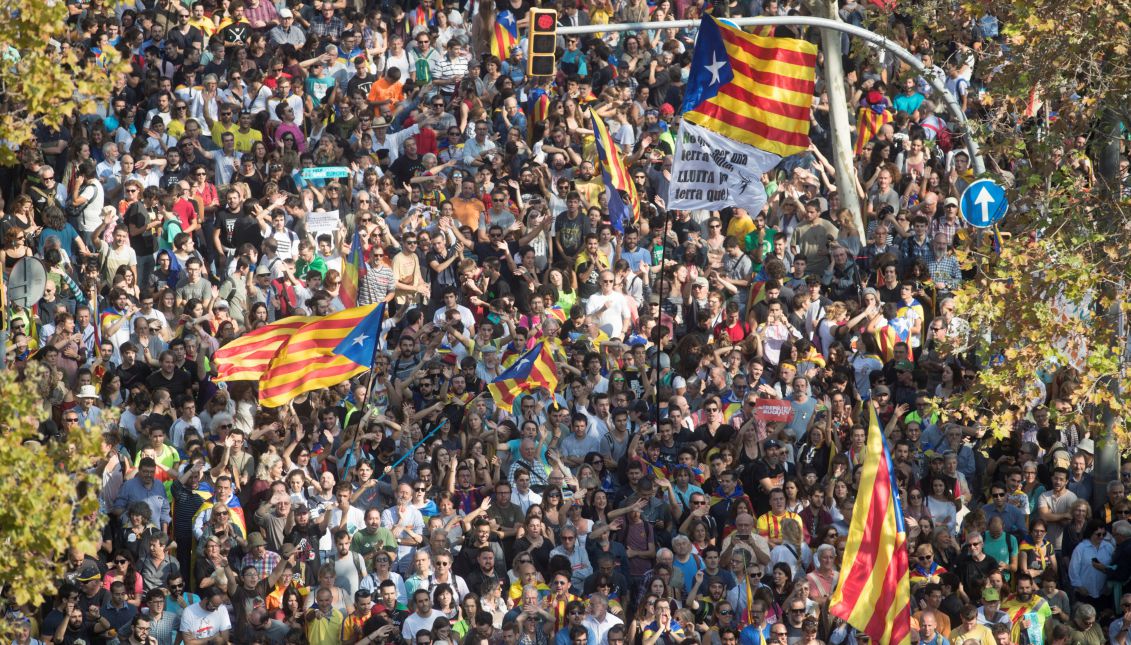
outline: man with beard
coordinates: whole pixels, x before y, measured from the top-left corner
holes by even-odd
[[[1033,625],[1034,620],[1038,630],[1043,633],[1046,620],[1052,615],[1051,609],[1047,601],[1037,593],[1037,586],[1031,575],[1024,573],[1018,573],[1016,580],[1016,592],[1005,600],[1001,605],[1001,610],[1008,614],[1012,627],[1012,642],[1021,642],[1020,638],[1021,632],[1027,632]]]

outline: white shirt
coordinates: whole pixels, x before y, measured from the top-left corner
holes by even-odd
[[[601,293],[592,295],[588,298],[586,309],[586,315],[597,315],[598,325],[610,338],[623,338],[624,323],[629,317],[630,311],[626,301],[624,295],[617,292],[612,292],[606,295]],[[607,304],[607,308],[601,311],[602,307]]]
[[[181,617],[180,630],[193,639],[211,639],[224,632],[231,630],[231,624],[227,608],[221,604],[215,611],[209,612],[202,607],[202,601],[187,607]]]
[[[582,623],[593,631],[597,637],[597,645],[608,645],[607,635],[609,630],[614,626],[623,624],[623,621],[612,614],[606,611],[604,618],[599,621],[592,615],[586,615]]]
[[[415,636],[417,632],[423,629],[431,630],[433,624],[443,613],[433,609],[429,615],[422,617],[418,612],[414,612],[405,619],[402,630],[402,637],[407,641],[415,642]]]

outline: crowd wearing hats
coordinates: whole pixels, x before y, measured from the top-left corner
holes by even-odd
[[[696,26],[561,36],[555,76],[527,76],[525,31],[532,6],[558,9],[562,26],[700,19],[703,6],[671,0],[529,2],[264,0],[106,2],[68,2],[73,47],[93,53],[118,50],[131,68],[97,103],[97,113],[42,128],[18,150],[19,166],[0,169],[0,253],[6,278],[24,261],[42,264],[47,282],[38,302],[6,301],[7,369],[43,375],[43,438],[101,432],[101,544],[92,552],[71,549],[57,595],[43,606],[10,607],[18,645],[220,645],[227,643],[551,645],[859,645],[870,639],[828,611],[843,561],[873,409],[888,441],[910,557],[914,641],[932,645],[1126,644],[1131,620],[1131,463],[1111,482],[1095,479],[1096,440],[1072,409],[1072,368],[1039,375],[1033,400],[1007,438],[955,415],[955,403],[989,361],[953,295],[974,273],[955,256],[955,247],[982,243],[959,215],[959,196],[975,177],[927,76],[906,75],[889,56],[850,65],[847,106],[830,106],[822,77],[813,98],[810,151],[787,159],[765,179],[769,201],[762,210],[680,211],[665,207]],[[249,333],[291,316],[317,317],[374,303],[388,303],[372,370],[279,407],[260,406],[256,380],[218,382],[216,351]],[[1008,56],[983,18],[975,28],[915,44],[928,66],[978,119],[986,51]],[[855,156],[862,207],[844,209],[831,163],[830,109],[888,115]],[[590,118],[603,119],[643,203],[636,219],[613,221]],[[487,388],[540,343],[549,350],[559,374],[556,388],[525,391],[508,411]],[[739,2],[708,7],[732,16],[804,13],[798,2]],[[1082,149],[1063,153],[1067,173],[1091,167]],[[846,1],[841,14],[853,23],[876,8]],[[819,41],[816,32],[780,27],[762,33]]]

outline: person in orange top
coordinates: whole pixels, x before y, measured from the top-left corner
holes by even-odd
[[[461,180],[461,191],[459,195],[449,200],[453,207],[453,216],[462,224],[470,227],[473,232],[478,230],[480,219],[486,208],[485,204],[476,193],[476,185],[473,178],[468,177]]]
[[[404,100],[403,84],[400,79],[401,73],[397,67],[390,67],[381,78],[372,84],[367,99],[370,106],[378,109],[386,105],[391,109]]]
[[[782,543],[781,521],[787,518],[794,519],[802,529],[805,541],[809,539],[803,522],[799,514],[786,510],[786,499],[783,490],[775,487],[770,493],[770,511],[758,517],[756,527],[759,534],[767,538],[772,547]]]

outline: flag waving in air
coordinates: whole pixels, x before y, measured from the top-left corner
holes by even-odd
[[[507,60],[513,47],[518,43],[518,30],[514,15],[510,10],[502,10],[496,15],[493,35],[490,42],[491,54],[501,61]]]
[[[870,422],[858,495],[855,502],[841,571],[837,586],[830,600],[830,612],[866,634],[878,645],[909,645],[911,641],[911,622],[909,565],[906,530],[892,460],[874,408],[869,403],[868,408]]]
[[[346,310],[318,318],[296,330],[278,350],[260,379],[259,403],[266,407],[280,407],[303,393],[338,384],[366,370],[370,363],[360,364],[336,352],[342,341],[369,319],[369,315],[377,308],[376,304]]]
[[[308,323],[315,321],[316,317],[293,316],[283,319],[245,334],[226,344],[215,352],[214,356],[217,372],[216,382],[247,380],[259,380],[278,350],[295,332]]]
[[[549,348],[546,343],[541,342],[518,358],[510,367],[488,384],[488,388],[497,405],[504,410],[511,411],[517,396],[543,387],[553,393],[558,383],[558,372]]]
[[[339,292],[339,298],[345,308],[351,308],[358,305],[359,290],[361,282],[367,271],[360,235],[360,226],[354,232],[350,247],[350,251],[342,264],[341,281]]]
[[[596,147],[604,183],[609,195],[609,217],[612,228],[619,233],[623,233],[626,220],[634,224],[640,216],[640,203],[639,196],[618,149],[603,120],[590,109],[590,116],[596,142]],[[626,204],[621,194],[622,191],[628,195],[628,203]]]
[[[810,143],[808,135],[815,77],[816,45],[801,40],[754,35],[705,15],[700,26],[684,100],[668,204],[671,209],[717,209],[738,204],[753,214],[767,201],[761,178],[785,157],[806,151]]]

